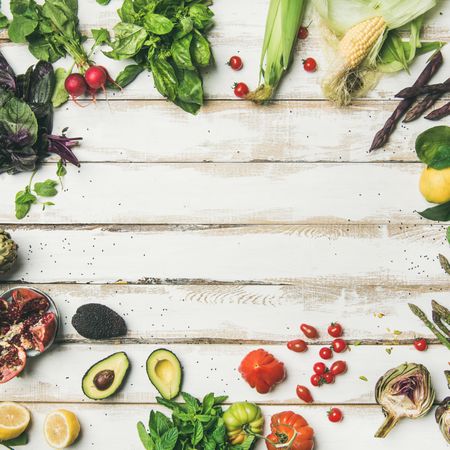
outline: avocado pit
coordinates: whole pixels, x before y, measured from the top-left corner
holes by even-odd
[[[101,391],[104,391],[109,388],[112,384],[114,380],[115,376],[115,374],[113,370],[103,370],[99,372],[98,372],[96,376],[94,377],[93,382],[96,388]]]

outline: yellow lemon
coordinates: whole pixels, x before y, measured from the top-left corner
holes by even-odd
[[[450,201],[450,168],[439,170],[431,168],[425,168],[420,179],[420,191],[427,201],[433,203],[444,203]]]
[[[61,449],[69,447],[77,438],[80,432],[80,424],[76,415],[70,411],[61,409],[48,414],[45,420],[44,427],[44,433],[47,441],[50,446],[57,449]]]
[[[11,402],[0,403],[0,441],[2,441],[16,438],[22,434],[28,426],[30,421],[30,413],[26,408],[18,404]]]

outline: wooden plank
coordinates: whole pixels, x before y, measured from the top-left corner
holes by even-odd
[[[345,415],[344,421],[338,425],[330,423],[326,417],[328,407],[320,406],[276,405],[278,406],[263,406],[263,412],[266,417],[266,433],[271,415],[290,408],[303,415],[315,430],[315,440],[317,448],[328,449],[335,448],[344,449],[352,445],[354,449],[389,450],[404,448],[411,450],[422,450],[424,441],[432,450],[444,450],[448,448],[437,426],[431,413],[417,421],[404,420],[396,426],[386,439],[375,439],[373,435],[376,429],[384,420],[380,408],[373,406],[354,406],[346,405],[341,408]],[[147,422],[150,409],[156,409],[167,413],[167,410],[152,405],[68,404],[36,404],[30,403],[25,405],[30,409],[33,419],[30,444],[34,450],[44,450],[48,448],[42,432],[45,415],[57,408],[64,408],[74,411],[79,417],[82,427],[82,434],[79,441],[72,447],[75,449],[88,448],[118,450],[143,450],[136,431],[136,423],[140,421]],[[256,450],[262,450],[267,447],[260,441]],[[420,440],[416,437],[420,431]]]
[[[63,128],[70,126],[69,136],[83,136],[83,141],[75,152],[82,162],[110,161],[115,162],[293,162],[347,162],[418,161],[414,147],[417,135],[431,126],[430,122],[423,119],[397,127],[385,149],[367,154],[376,129],[381,128],[389,114],[396,106],[391,102],[380,102],[360,103],[348,109],[331,108],[327,102],[308,101],[302,102],[293,101],[279,102],[263,108],[244,102],[210,102],[203,109],[204,113],[194,116],[185,113],[178,108],[151,101],[126,101],[105,103],[101,102],[81,110],[78,106],[71,104],[60,109],[55,115],[54,133],[60,133]],[[325,125],[327,132],[322,132]]]
[[[450,291],[448,286],[401,286],[397,285],[375,286],[350,286],[346,283],[325,285],[311,280],[294,286],[230,285],[94,285],[46,284],[38,286],[54,299],[64,320],[58,342],[87,343],[71,325],[71,319],[78,307],[88,302],[102,303],[112,308],[124,317],[129,330],[127,336],[120,341],[124,343],[159,344],[167,345],[187,342],[206,343],[246,343],[256,345],[275,343],[285,344],[287,340],[301,338],[299,327],[301,322],[312,323],[322,330],[319,342],[330,344],[326,329],[332,319],[340,321],[345,329],[345,338],[351,342],[371,343],[391,340],[393,345],[404,344],[409,345],[418,336],[426,337],[429,341],[435,339],[434,335],[417,319],[409,311],[407,303],[415,303],[430,315],[430,303],[433,298],[446,305]],[[14,287],[3,285],[2,289]]]
[[[447,251],[448,245],[445,239],[445,226],[361,225],[245,226],[171,226],[100,227],[25,227],[9,227],[21,249],[21,263],[5,280],[23,280],[29,282],[110,282],[121,280],[150,283],[210,283],[214,282],[292,284],[313,279],[326,284],[345,281],[350,287],[355,283],[375,285],[403,283],[448,286],[448,276],[441,269],[437,260],[438,253]]]
[[[125,344],[100,344],[94,345],[62,344],[56,346],[47,354],[33,359],[21,377],[2,385],[2,398],[18,401],[62,402],[93,402],[82,394],[81,385],[82,376],[91,365],[117,351],[126,351],[131,363],[131,371],[123,389],[109,401],[116,403],[144,403],[155,402],[156,391],[148,379],[145,368],[145,362],[150,353],[160,347],[153,345]],[[184,369],[183,389],[195,395],[202,395],[207,392],[213,391],[219,394],[228,394],[231,402],[245,399],[270,404],[298,404],[298,399],[295,392],[297,384],[309,385],[313,365],[318,359],[319,346],[311,347],[309,352],[301,354],[292,352],[284,346],[265,345],[265,349],[285,363],[288,379],[266,395],[259,394],[243,381],[237,369],[241,361],[248,352],[259,347],[246,345],[203,345],[175,344],[168,347],[179,357]],[[424,364],[431,372],[438,399],[442,399],[449,394],[443,371],[448,368],[448,349],[441,345],[434,345],[424,352],[419,352],[411,345],[395,347],[389,355],[384,346],[356,346],[334,358],[347,361],[348,372],[336,380],[335,384],[311,389],[316,402],[323,404],[345,403],[358,404],[374,404],[374,384],[386,370],[408,361]],[[359,376],[365,376],[369,381],[360,380]],[[148,318],[151,327],[152,317],[149,313]]]
[[[205,73],[205,91],[209,99],[235,99],[232,89],[233,84],[237,81],[246,81],[252,89],[257,87],[258,71],[268,0],[258,0],[244,5],[238,0],[229,0],[221,5],[218,1],[214,6],[217,24],[210,36],[216,64]],[[325,75],[328,64],[326,55],[322,48],[322,40],[318,18],[314,18],[311,25],[309,38],[305,41],[301,41],[291,70],[280,87],[278,94],[278,99],[290,99],[294,98],[313,99],[323,98],[320,83]],[[115,10],[119,5],[111,5],[107,7],[101,7],[93,0],[83,0],[80,4],[80,19],[84,30],[101,27],[111,28],[119,20]],[[424,55],[413,64],[410,76],[406,72],[384,76],[376,89],[368,95],[372,99],[389,98],[401,88],[411,84],[423,67],[428,56]],[[450,1],[441,1],[439,7],[429,16],[424,34],[424,39],[449,41],[450,37],[446,19],[450,10]],[[142,76],[125,90],[121,98],[161,98],[154,88],[152,78],[148,74]],[[11,46],[7,44],[1,48],[17,70],[24,70],[33,60],[25,46]],[[98,50],[94,58],[98,63],[106,65],[114,76],[128,63],[114,61],[106,57]],[[245,68],[237,73],[230,69],[226,64],[230,57],[237,52],[244,58]],[[314,56],[318,62],[319,70],[313,74],[304,73],[301,60],[309,56]],[[445,66],[440,70],[444,80],[450,66],[450,49],[444,46]],[[71,67],[70,60],[61,60],[55,65]],[[91,43],[87,42],[86,47],[90,48]],[[9,10],[5,1],[5,11]],[[311,20],[306,17],[305,24]]]
[[[42,210],[35,206],[24,223],[79,223],[198,224],[282,224],[393,223],[414,224],[423,223],[424,219],[416,212],[430,207],[419,192],[418,183],[423,166],[416,164],[339,164],[255,163],[217,164],[188,163],[150,164],[105,163],[101,164],[84,164],[81,170],[70,168],[70,174],[64,181],[64,193],[54,199],[56,206]],[[5,201],[0,208],[0,220],[7,223],[15,220],[13,211],[15,194],[29,183],[30,173],[25,173],[12,177],[6,176],[0,177],[0,190]],[[55,177],[55,164],[42,169],[35,181]]]

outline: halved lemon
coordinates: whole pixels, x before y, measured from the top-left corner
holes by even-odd
[[[16,438],[22,434],[28,426],[30,421],[30,413],[26,408],[16,403],[10,402],[2,402],[0,405],[0,441],[4,441]]]
[[[62,409],[53,412],[47,415],[44,425],[44,433],[47,441],[50,446],[57,449],[61,449],[69,447],[78,437],[80,430],[80,424],[76,415],[70,411]]]

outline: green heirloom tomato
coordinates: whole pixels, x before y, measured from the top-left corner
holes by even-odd
[[[238,402],[231,405],[224,413],[223,418],[228,434],[228,439],[232,445],[242,444],[248,435],[259,434],[263,433],[264,419],[260,407],[255,404],[247,402]]]

